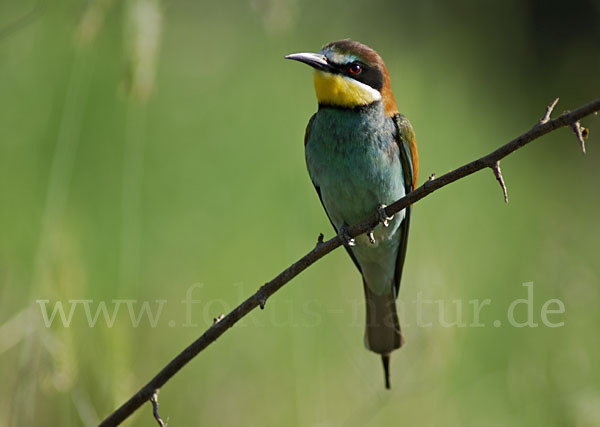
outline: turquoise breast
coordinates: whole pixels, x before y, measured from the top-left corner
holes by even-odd
[[[385,116],[382,104],[379,102],[364,108],[351,110],[321,107],[313,119],[306,147],[306,161],[310,177],[320,191],[323,204],[332,222],[338,230],[343,226],[353,225],[373,214],[379,204],[390,204],[405,195],[405,190],[396,137],[397,131],[392,119]],[[398,228],[404,216],[402,212],[396,215],[388,228],[378,226],[374,231],[377,244],[371,245],[365,236],[361,236],[352,250],[360,264],[369,287],[378,294],[389,290],[393,280],[398,244]]]

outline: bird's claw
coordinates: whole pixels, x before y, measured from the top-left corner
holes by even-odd
[[[374,233],[372,229],[366,233],[369,239],[369,242],[374,245],[376,242],[374,235]]]
[[[377,214],[380,222],[381,222],[384,227],[388,227],[389,225],[389,221],[393,220],[393,215],[392,217],[388,217],[384,209],[388,206],[384,204],[380,204],[377,208]]]
[[[344,245],[349,246],[355,246],[356,244],[355,239],[351,237],[348,231],[345,227],[341,227],[339,235],[342,240]]]

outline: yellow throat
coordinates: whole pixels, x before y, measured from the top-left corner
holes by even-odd
[[[374,102],[382,99],[380,92],[365,84],[351,78],[342,75],[316,70],[314,74],[314,83],[316,94],[319,104],[351,108],[368,105]]]

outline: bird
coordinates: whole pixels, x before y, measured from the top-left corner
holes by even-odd
[[[388,218],[384,208],[416,188],[419,164],[414,130],[408,119],[399,113],[390,83],[390,75],[380,55],[367,45],[348,39],[329,42],[317,53],[293,53],[284,58],[307,64],[314,69],[313,79],[318,105],[317,111],[310,119],[304,136],[305,156],[308,173],[326,213],[337,234],[342,238],[344,246],[362,277],[366,306],[366,322],[364,342],[367,349],[381,356],[386,389],[390,389],[390,353],[404,345],[396,305],[406,253],[411,213],[410,206]],[[381,222],[366,234],[351,238],[347,230],[351,226],[367,218],[376,211]]]

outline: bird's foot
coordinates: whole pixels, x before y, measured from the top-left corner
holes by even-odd
[[[366,234],[368,238],[370,243],[374,245],[376,242],[374,235],[373,229],[372,229],[368,231],[367,232]]]
[[[344,226],[340,228],[340,232],[339,235],[342,240],[343,244],[351,247],[356,245],[355,239],[350,236],[346,227],[345,228]]]
[[[380,204],[377,208],[377,213],[379,220],[382,224],[384,227],[388,227],[389,223],[393,218],[393,215],[392,217],[388,217],[384,209],[388,206],[384,204]]]

